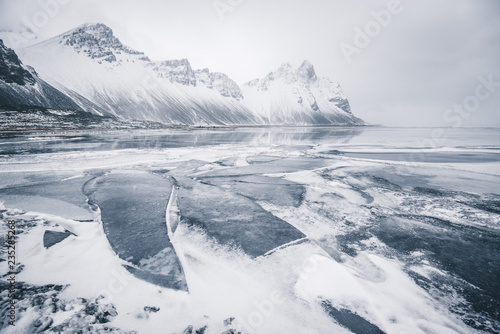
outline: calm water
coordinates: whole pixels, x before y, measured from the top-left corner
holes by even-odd
[[[4,134],[0,139],[0,154],[39,153],[78,150],[108,150],[133,148],[138,149],[153,148],[157,149],[179,147],[193,147],[219,145],[301,145],[338,144],[343,148],[369,151],[370,148],[389,150],[394,149],[411,151],[416,150],[446,148],[491,150],[494,155],[500,148],[500,129],[492,128],[437,129],[425,128],[364,128],[358,127],[348,128],[316,127],[288,128],[252,128],[181,130],[127,131],[99,132],[73,132],[50,134]]]

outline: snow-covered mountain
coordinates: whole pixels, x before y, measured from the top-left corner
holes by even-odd
[[[332,83],[327,79],[317,79],[312,64],[305,62],[296,72],[287,64],[261,80],[255,80],[241,87],[224,73],[211,72],[207,69],[194,70],[187,59],[153,62],[143,53],[132,49],[122,44],[109,27],[103,24],[85,24],[77,28],[37,44],[16,50],[24,63],[34,67],[40,79],[71,102],[74,108],[100,115],[117,117],[117,119],[159,122],[169,124],[194,125],[256,125],[263,124],[286,125],[327,124],[364,124],[350,113],[349,104],[338,85]],[[0,92],[0,105],[6,104],[4,97],[14,83],[5,83]],[[28,100],[30,105],[38,105],[36,101]]]
[[[35,67],[42,77],[72,98],[84,110],[125,119],[156,121],[164,123],[195,125],[256,124],[258,120],[237,99],[223,96],[215,89],[203,85],[197,86],[188,61],[172,61],[153,63],[144,54],[124,46],[113,34],[110,28],[102,24],[86,24],[68,32],[19,51],[20,57],[27,63]]]
[[[255,79],[243,85],[243,93],[245,97],[245,105],[257,114],[269,124],[363,124],[363,121],[355,117],[351,112],[349,103],[338,83],[333,83],[329,78],[318,78],[312,64],[308,61],[304,61],[298,69],[293,69],[291,65],[285,62],[280,68],[261,79]]]

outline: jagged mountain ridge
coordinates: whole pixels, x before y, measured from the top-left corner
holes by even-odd
[[[100,115],[111,116],[121,119],[152,121],[171,124],[192,125],[248,125],[271,124],[277,125],[318,124],[364,124],[350,113],[348,102],[339,89],[331,89],[328,108],[322,99],[314,95],[324,93],[316,86],[327,79],[317,79],[313,67],[302,67],[286,81],[292,86],[293,96],[280,96],[270,76],[258,81],[256,92],[249,89],[251,82],[241,87],[223,73],[211,72],[207,69],[194,70],[187,59],[153,62],[143,53],[132,49],[122,44],[109,27],[103,24],[86,24],[72,30],[34,45],[18,50],[19,58],[36,69],[40,77],[74,103],[78,109]],[[288,103],[266,102],[264,107],[262,101],[274,100]],[[316,104],[308,102],[319,100]]]
[[[193,86],[202,85],[210,89],[214,89],[219,92],[222,96],[239,99],[243,98],[241,90],[237,84],[225,74],[219,72],[211,73],[208,68],[197,70],[193,70],[188,59],[182,59],[180,60],[170,60],[151,63],[150,68],[157,73],[158,77],[167,79],[172,83],[178,83],[187,86]]]

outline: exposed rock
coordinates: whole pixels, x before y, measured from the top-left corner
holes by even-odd
[[[179,83],[183,85],[190,86],[196,86],[197,82],[196,80],[195,73],[192,69],[188,60],[186,59],[179,60],[170,60],[159,62],[153,64],[153,71],[157,72],[157,75],[161,78],[165,78],[172,82]]]
[[[208,327],[209,326],[204,326],[200,328],[195,331],[195,334],[204,334],[206,331]]]
[[[49,248],[62,241],[71,235],[76,235],[71,232],[66,230],[64,232],[52,231],[48,230],[44,232],[43,243],[45,248]]]
[[[193,332],[193,326],[191,325],[187,327],[183,332],[183,334],[192,334]]]
[[[225,319],[223,323],[224,323],[224,326],[230,326],[235,319],[234,317],[230,317],[230,318]]]
[[[222,73],[216,72],[212,73],[207,69],[204,69],[195,71],[196,78],[199,83],[210,89],[218,91],[222,96],[226,97],[230,97],[239,100],[243,99],[243,95],[240,88],[236,83],[226,75]]]
[[[149,306],[145,306],[144,309],[145,312],[149,312],[149,313],[153,312],[155,313],[159,311],[160,309],[159,307]]]
[[[17,55],[12,49],[8,48],[4,45],[3,40],[0,40],[0,80],[1,80],[7,83],[14,83],[20,85],[24,85],[28,84],[32,85],[35,83],[35,79],[28,69],[24,67]]]
[[[63,36],[64,44],[66,45],[73,46],[77,52],[86,54],[90,58],[95,59],[99,61],[116,62],[116,58],[115,53],[118,54],[124,53],[138,55],[143,55],[143,53],[131,49],[123,45],[114,35],[112,30],[106,25],[98,23],[99,24],[85,24],[71,31]]]

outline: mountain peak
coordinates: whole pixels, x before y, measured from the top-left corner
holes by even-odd
[[[284,78],[288,81],[293,80],[294,72],[293,68],[290,64],[285,62],[276,71],[272,73],[271,77],[274,79],[279,78]]]
[[[111,63],[116,61],[116,57],[115,53],[123,53],[143,55],[143,53],[133,50],[123,45],[118,38],[114,36],[112,29],[106,25],[101,23],[86,23],[64,34],[60,43],[64,42],[65,45],[72,46],[79,53],[83,52],[93,59],[98,59],[98,61],[106,61]]]
[[[112,33],[112,29],[108,26],[102,23],[93,23],[87,22],[72,30],[84,29],[82,30],[91,31],[108,31]]]
[[[120,41],[114,36],[112,29],[106,25],[101,23],[85,23],[76,28],[71,30],[64,35],[64,37],[71,36],[83,36],[87,38],[91,38],[92,37],[96,39],[101,39],[109,42],[111,41],[115,43]]]
[[[314,81],[317,79],[314,67],[310,61],[306,60],[304,60],[297,72],[298,76],[302,78],[307,81]]]

